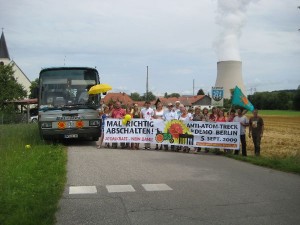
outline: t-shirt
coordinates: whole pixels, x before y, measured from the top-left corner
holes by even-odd
[[[184,118],[181,114],[180,117],[179,116],[178,120],[184,121],[183,122],[192,120],[191,119],[191,114],[188,113],[188,115],[187,113],[185,117]]]
[[[192,116],[193,121],[202,121],[204,118],[205,117],[201,114],[193,114],[193,118]]]
[[[233,122],[240,122],[238,123],[248,124],[248,122],[249,122],[247,117],[245,116],[240,116],[242,117],[236,116],[235,116],[233,120]],[[240,135],[245,135],[246,131],[246,126],[244,126],[241,124],[240,125]]]
[[[111,115],[112,118],[116,118],[121,119],[125,116],[126,112],[125,109],[121,108],[117,109],[113,109]]]
[[[150,120],[154,115],[154,110],[152,108],[148,108],[147,110],[147,108],[143,108],[141,111],[142,117],[147,120]]]
[[[226,118],[224,117],[220,118],[219,116],[216,120],[216,122],[226,122]]]
[[[262,130],[262,126],[264,125],[263,119],[260,117],[251,117],[249,121],[249,126],[251,126],[252,130],[252,135],[257,135],[261,134]]]
[[[155,111],[155,115],[156,115],[158,119],[162,119],[162,118],[164,114],[164,110],[163,109],[159,111]]]
[[[172,110],[165,110],[163,115],[163,119],[167,121],[170,121],[174,119],[177,119],[176,116],[175,112]]]
[[[104,114],[101,115],[101,121],[102,119],[101,124],[102,130],[104,130],[105,121],[109,116],[109,115],[104,113]]]

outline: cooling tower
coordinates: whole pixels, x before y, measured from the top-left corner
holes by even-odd
[[[237,86],[241,89],[244,94],[246,95],[245,88],[243,81],[242,74],[242,62],[240,61],[235,61],[229,60],[231,61],[221,61],[217,62],[217,77],[215,85],[215,87],[223,87],[224,89],[224,98],[229,99],[230,99],[231,96],[230,89],[234,89],[236,85]]]

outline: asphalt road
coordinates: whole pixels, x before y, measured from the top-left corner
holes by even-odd
[[[233,225],[237,224],[262,225],[286,225],[300,224],[300,176],[260,167],[221,156],[202,153],[194,154],[179,153],[160,151],[108,149],[97,149],[95,145],[85,143],[69,144],[68,149],[67,182],[63,196],[59,204],[60,210],[56,213],[57,225],[131,224],[196,224]]]

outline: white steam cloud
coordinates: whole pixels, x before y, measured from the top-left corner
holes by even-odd
[[[218,8],[216,20],[216,23],[220,26],[221,30],[215,42],[216,52],[217,50],[218,61],[222,61],[233,60],[241,61],[240,53],[239,48],[239,39],[241,35],[242,28],[245,24],[246,20],[246,9],[250,2],[253,2],[253,0],[218,0]]]

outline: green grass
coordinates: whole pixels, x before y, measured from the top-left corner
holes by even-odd
[[[286,172],[288,172],[300,174],[300,158],[299,156],[295,157],[283,157],[285,158],[279,157],[265,157],[259,156],[261,157],[251,156],[247,156],[247,157],[231,155],[225,155],[227,156],[234,159],[243,161],[248,162],[253,164],[270,168]]]
[[[300,111],[284,110],[259,110],[259,115],[264,116],[264,115],[269,116],[300,116]],[[248,111],[247,116],[252,114],[253,113],[249,112]]]
[[[60,145],[47,145],[39,138],[38,129],[36,124],[24,124],[20,125],[0,125],[0,218],[0,225],[30,225],[49,225],[55,223],[55,213],[57,209],[58,203],[63,191],[66,180],[66,162],[67,158],[66,149]],[[30,145],[32,148],[26,149],[24,145]]]

